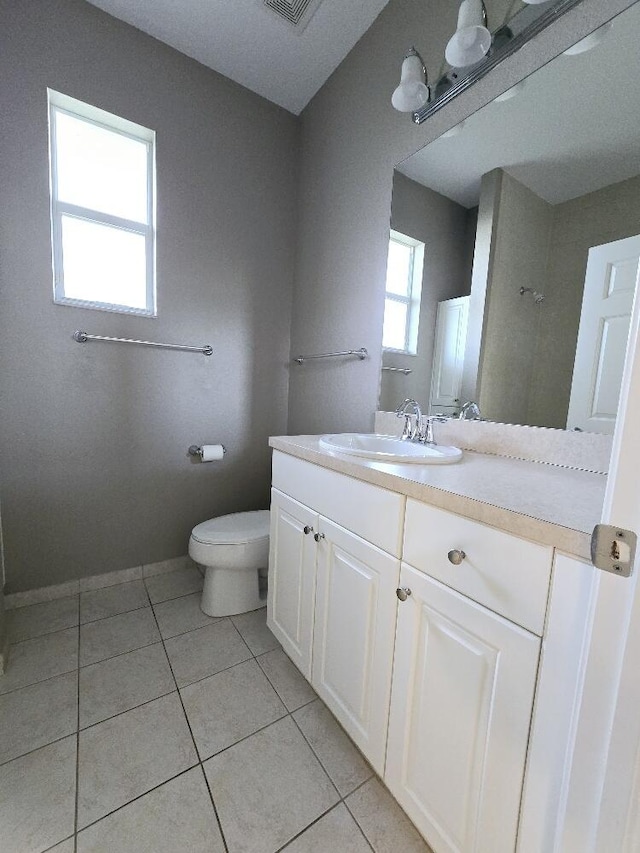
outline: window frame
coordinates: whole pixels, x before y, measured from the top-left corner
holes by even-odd
[[[50,204],[54,304],[128,314],[153,318],[157,317],[156,286],[156,206],[155,131],[48,88],[49,134]],[[123,136],[145,145],[147,154],[147,223],[115,216],[94,209],[60,201],[58,195],[56,119],[59,112],[100,128]],[[63,216],[103,225],[143,236],[145,240],[146,290],[146,308],[138,308],[122,304],[80,299],[66,296],[64,290],[64,271],[62,251],[62,222]]]
[[[411,248],[411,255],[408,279],[408,292],[406,296],[388,291],[385,284],[385,315],[387,300],[399,303],[407,306],[407,320],[405,326],[405,344],[403,349],[383,346],[383,351],[407,355],[416,356],[417,352],[421,297],[423,276],[424,272],[424,258],[425,244],[403,233],[390,229],[389,243],[395,242]]]

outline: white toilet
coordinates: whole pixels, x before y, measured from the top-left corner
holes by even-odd
[[[206,521],[193,528],[189,543],[189,556],[206,569],[205,580],[200,609],[208,615],[215,617],[229,616],[258,609],[266,605],[266,592],[261,596],[260,579],[266,580],[268,562],[270,514],[268,510],[229,514]]]

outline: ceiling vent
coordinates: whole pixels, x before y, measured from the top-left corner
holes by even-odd
[[[296,28],[296,32],[301,33],[306,27],[323,0],[263,0],[265,6],[274,12],[282,19],[292,26]]]

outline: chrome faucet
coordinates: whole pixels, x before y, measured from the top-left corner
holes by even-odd
[[[396,410],[397,417],[405,417],[405,422],[401,439],[432,445],[437,445],[433,433],[433,426],[434,422],[444,423],[449,419],[440,415],[423,416],[420,406],[413,398],[407,398]],[[412,423],[412,415],[406,412],[409,407],[413,407],[413,413],[415,416],[415,424]]]
[[[418,441],[422,439],[421,429],[422,415],[422,411],[420,406],[416,400],[412,398],[406,398],[398,407],[395,412],[397,417],[404,417],[405,421],[401,437],[403,440]],[[415,424],[412,424],[411,415],[407,411],[408,407],[413,407],[413,413],[415,416]]]
[[[434,445],[438,444],[436,443],[433,433],[433,424],[436,422],[441,423],[445,423],[450,419],[441,415],[433,415],[431,416],[427,416],[424,420],[424,425],[422,435],[420,441],[425,444]]]
[[[463,420],[467,419],[472,420],[481,420],[481,414],[478,404],[473,401],[466,401],[463,405],[458,416],[459,419]]]

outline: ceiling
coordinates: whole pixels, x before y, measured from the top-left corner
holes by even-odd
[[[640,35],[640,2],[615,18],[611,29],[601,43],[591,51],[575,56],[560,56],[528,78],[521,93],[509,101],[491,103],[470,117],[456,136],[442,136],[397,167],[402,173],[467,207],[478,205],[482,175],[500,166],[543,199],[554,205],[640,174],[640,134],[637,129],[640,112],[640,61],[638,50]]]
[[[95,6],[145,32],[295,114],[299,114],[385,7],[389,0],[323,0],[304,29],[294,27],[279,17],[260,0],[119,0],[88,0]],[[292,0],[284,0],[285,5],[296,6]]]

